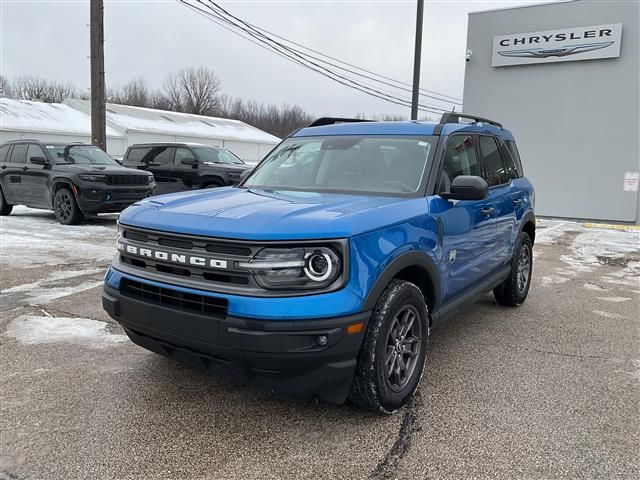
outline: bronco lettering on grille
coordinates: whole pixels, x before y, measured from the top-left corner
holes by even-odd
[[[205,267],[219,269],[228,269],[227,261],[208,257],[196,256],[185,254],[180,254],[144,247],[139,247],[132,245],[125,244],[121,242],[117,242],[117,246],[118,250],[134,256],[144,257],[160,261],[185,265],[189,265],[199,267]]]

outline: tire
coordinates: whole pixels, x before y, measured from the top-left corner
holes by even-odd
[[[415,392],[419,383],[424,367],[429,330],[428,325],[428,311],[422,293],[417,286],[407,281],[393,280],[383,292],[376,305],[368,325],[358,357],[356,369],[349,394],[350,401],[360,407],[377,413],[390,414],[408,402]],[[402,358],[405,368],[405,378],[400,374],[398,358]],[[403,322],[411,323],[411,327],[402,333]],[[411,348],[411,353],[402,350],[402,346]],[[406,318],[407,314],[414,317],[412,322]],[[400,337],[395,335],[400,332]]]
[[[0,189],[0,216],[6,216],[10,214],[14,206],[8,203],[7,202],[3,192],[1,188]]]
[[[221,180],[217,179],[205,184],[204,184],[203,188],[217,188],[225,186],[225,183]]]
[[[55,216],[61,224],[70,225],[75,225],[81,222],[83,218],[83,215],[79,208],[72,192],[66,188],[61,188],[55,194],[53,203]]]
[[[498,303],[507,306],[516,306],[524,302],[528,294],[531,281],[533,265],[533,255],[531,239],[527,233],[522,232],[518,240],[516,252],[512,261],[511,270],[510,274],[504,282],[493,290],[494,296]]]

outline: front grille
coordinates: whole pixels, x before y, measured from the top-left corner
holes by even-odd
[[[148,181],[146,175],[108,175],[107,178],[106,183],[110,185],[119,186],[142,185],[147,185]]]
[[[228,307],[228,301],[223,298],[219,298],[187,293],[180,291],[164,287],[160,287],[124,278],[121,282],[120,290],[122,295],[141,300],[145,302],[163,306],[178,310],[196,313],[211,316],[218,318],[226,318]]]
[[[236,262],[248,262],[263,246],[255,244],[225,239],[189,236],[121,226],[122,234],[121,242],[142,249],[159,250],[185,256],[194,256],[217,259],[226,262],[227,268],[216,268],[172,261],[149,256],[145,256],[124,250],[119,253],[120,262],[127,266],[153,274],[152,278],[158,281],[179,281],[194,288],[215,289],[221,287],[250,289],[259,288],[250,272],[236,268]]]

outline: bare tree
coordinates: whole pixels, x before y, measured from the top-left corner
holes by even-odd
[[[154,94],[149,89],[144,79],[139,77],[130,81],[120,88],[111,88],[107,90],[107,102],[112,103],[143,107],[148,107],[152,106],[152,98]]]
[[[37,100],[50,103],[59,103],[68,98],[74,98],[78,97],[78,89],[70,82],[62,83],[64,82],[47,81],[46,79],[30,76],[22,76],[15,79],[12,84],[12,93],[15,98],[25,100]]]
[[[8,79],[0,74],[0,97],[4,97],[11,98],[12,96],[12,92],[11,85]]]
[[[211,115],[215,113],[219,105],[220,81],[213,71],[207,68],[200,67],[200,68],[189,67],[182,70],[175,75],[169,76],[164,83],[164,93],[175,110],[190,113],[204,115]]]

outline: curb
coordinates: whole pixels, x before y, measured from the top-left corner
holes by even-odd
[[[632,232],[640,232],[640,225],[627,225],[613,224],[591,223],[584,223],[583,225],[588,228],[594,228],[614,230],[620,230]]]

